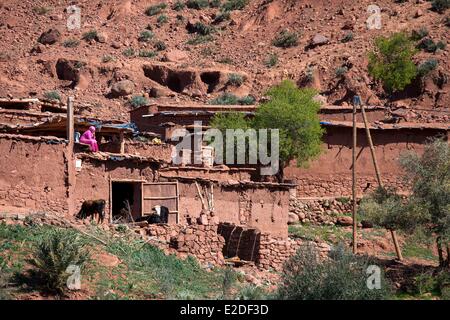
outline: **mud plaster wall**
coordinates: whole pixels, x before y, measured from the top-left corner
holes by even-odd
[[[236,186],[232,187],[214,186],[214,213],[218,218],[218,222],[227,222],[252,227],[264,232],[275,236],[288,237],[287,223],[289,206],[289,191],[285,190],[261,188],[244,187]],[[198,218],[202,210],[202,205],[196,187],[194,183],[183,182],[179,184],[179,192],[180,198],[179,205],[180,223],[186,223],[188,217],[194,218]]]
[[[138,180],[153,181],[154,177],[154,173],[148,164],[132,162],[133,161],[102,161],[91,159],[84,159],[82,162],[82,167],[80,171],[76,172],[74,191],[74,195],[75,211],[78,212],[84,200],[91,200],[102,199],[106,201],[105,215],[109,220],[110,214],[110,180],[117,180],[121,179]]]
[[[0,139],[0,211],[12,211],[16,210],[30,212],[44,211],[61,215],[66,213],[68,209],[67,194],[67,165],[65,161],[65,156],[66,144],[50,144],[34,141],[3,138]]]
[[[285,178],[294,180],[298,184],[297,197],[337,197],[350,195],[352,182],[351,174],[352,152],[352,128],[338,128],[328,127],[325,135],[321,155],[315,160],[311,162],[307,168],[297,168],[294,162],[285,170]],[[434,130],[403,130],[372,130],[371,132],[379,167],[384,184],[395,187],[404,192],[408,189],[401,177],[401,169],[398,162],[401,153],[407,151],[422,152],[427,139],[441,133],[446,135],[445,131],[441,132]],[[358,130],[357,159],[356,169],[357,173],[357,192],[360,196],[366,192],[372,191],[377,185],[369,147],[364,130]],[[369,189],[366,184],[370,183]]]

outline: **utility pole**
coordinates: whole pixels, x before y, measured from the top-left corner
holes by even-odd
[[[357,208],[356,191],[356,158],[357,136],[356,117],[357,107],[359,96],[355,96],[353,100],[353,134],[352,157],[352,208],[353,230],[353,253],[356,254],[357,252],[357,225],[356,212]]]
[[[367,138],[371,153],[373,163],[375,171],[378,184],[380,188],[382,187],[382,183],[380,171],[378,165],[376,158],[375,152],[371,135],[370,130],[365,111],[365,107],[362,103],[360,104],[362,116],[364,122],[366,133]],[[391,234],[393,241],[396,253],[399,261],[403,260],[402,254],[399,246],[398,241],[395,230],[389,230]]]

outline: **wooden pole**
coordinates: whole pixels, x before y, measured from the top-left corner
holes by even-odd
[[[366,115],[365,110],[365,108],[363,104],[361,104],[361,111],[365,127],[366,133],[367,138],[371,153],[373,163],[375,170],[376,176],[378,183],[379,187],[382,187],[382,183],[380,171],[378,165],[376,158],[375,152],[369,126]],[[400,249],[398,241],[395,230],[389,230],[391,234],[393,241],[396,253],[399,261],[403,260],[401,249]]]
[[[202,205],[202,209],[207,209],[206,206],[201,190],[197,181],[195,181],[195,183],[199,197],[201,201]]]
[[[356,205],[357,207],[356,200],[356,154],[357,138],[356,115],[356,102],[353,105],[353,134],[352,157],[352,208],[353,230],[353,253],[356,254],[357,252],[357,232]]]
[[[74,141],[74,112],[73,107],[74,101],[74,97],[68,97],[67,102],[67,139],[69,142],[69,146],[73,147]]]

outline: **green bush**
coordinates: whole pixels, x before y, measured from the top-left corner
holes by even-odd
[[[144,96],[138,95],[136,95],[132,97],[130,101],[131,106],[135,108],[148,104],[148,100]]]
[[[436,43],[430,38],[426,38],[419,42],[419,43],[417,46],[417,48],[424,50],[425,52],[434,53],[439,50],[441,50],[445,48],[445,44],[441,41],[440,41]]]
[[[168,22],[168,16],[163,14],[159,16],[158,15],[157,22],[160,25],[164,24]]]
[[[176,1],[172,7],[173,10],[178,11],[182,11],[186,6],[183,1],[177,0],[179,1]]]
[[[432,10],[439,13],[444,13],[450,6],[450,0],[433,0],[432,3]]]
[[[123,55],[127,57],[131,57],[135,56],[136,52],[135,49],[134,49],[130,47],[128,48],[123,51]]]
[[[64,41],[63,44],[64,47],[69,48],[77,47],[79,44],[81,42],[75,39],[68,39]]]
[[[154,37],[154,33],[150,31],[146,30],[145,30],[141,32],[138,39],[141,42],[148,42]]]
[[[228,75],[228,84],[239,87],[240,86],[242,85],[244,81],[244,77],[242,75],[234,73],[232,73]]]
[[[187,44],[190,45],[196,45],[201,44],[212,41],[213,39],[214,38],[210,35],[197,35],[187,41]]]
[[[277,298],[287,300],[379,300],[389,298],[389,289],[383,275],[382,274],[381,289],[369,289],[366,282],[368,277],[366,271],[371,262],[367,257],[355,256],[345,250],[343,246],[338,246],[331,251],[328,259],[320,260],[318,250],[311,245],[307,245],[300,248],[295,255],[285,263],[282,274],[282,282],[278,290]]]
[[[351,32],[347,32],[341,40],[342,43],[346,43],[352,41],[354,37],[353,33]]]
[[[153,57],[157,56],[157,53],[153,51],[145,50],[140,50],[139,53],[139,57],[149,58],[153,58]]]
[[[436,69],[438,65],[438,61],[434,59],[429,59],[422,63],[418,66],[418,75],[421,77],[423,77],[427,75],[431,72]]]
[[[91,30],[83,34],[82,38],[87,41],[96,40],[98,36],[98,32],[95,30]]]
[[[230,19],[230,15],[231,16],[229,11],[220,11],[215,17],[213,21],[213,23],[217,24]]]
[[[200,10],[208,7],[209,5],[209,4],[208,0],[189,0],[186,2],[186,6],[191,9],[195,9]]]
[[[255,98],[253,96],[247,95],[249,96],[245,96],[238,99],[238,104],[241,105],[251,105],[255,104]]]
[[[160,13],[166,8],[167,8],[167,4],[165,3],[159,3],[161,4],[153,5],[147,8],[145,12],[147,16],[152,16],[156,15]]]
[[[157,51],[161,51],[166,50],[167,47],[164,41],[163,41],[160,40],[155,42],[154,47]]]
[[[295,46],[298,44],[298,34],[294,32],[290,32],[287,30],[282,30],[276,37],[273,41],[272,44],[277,47],[287,48]]]
[[[210,101],[209,104],[214,105],[237,105],[239,98],[234,95],[230,93],[225,93]]]
[[[410,84],[417,74],[417,68],[412,59],[415,52],[412,41],[403,33],[397,33],[387,38],[383,37],[377,38],[375,42],[376,50],[369,55],[369,63],[368,68],[369,74],[373,76],[376,80],[381,80],[386,91],[390,93],[403,90],[406,86]]]
[[[278,55],[274,53],[271,53],[266,60],[264,64],[266,65],[264,66],[270,67],[268,68],[276,66],[278,62]]]
[[[344,66],[345,67],[338,67],[335,71],[335,73],[337,77],[341,77],[345,75],[348,71],[348,68]]]
[[[48,91],[44,93],[44,97],[49,100],[56,100],[61,101],[61,97],[58,91]]]
[[[209,34],[213,33],[214,29],[213,27],[207,25],[200,22],[196,22],[195,24],[190,27],[189,31],[192,33],[197,33],[197,34],[205,36],[206,35],[211,35]]]
[[[415,41],[421,40],[422,39],[427,36],[428,36],[429,32],[427,28],[425,27],[421,27],[421,28],[417,30],[413,30],[411,35],[411,39]]]
[[[222,6],[222,10],[227,11],[238,10],[242,10],[249,2],[249,0],[227,0]]]
[[[70,265],[76,265],[82,269],[89,258],[89,254],[85,247],[86,246],[81,240],[78,233],[70,230],[54,229],[49,232],[35,245],[32,257],[28,262],[37,269],[34,271],[36,275],[42,282],[48,291],[60,294],[65,291],[66,283],[69,276],[66,271]]]
[[[267,295],[266,293],[261,287],[252,285],[248,285],[241,289],[235,298],[238,300],[262,300],[266,299]]]
[[[217,8],[221,6],[221,0],[211,0],[209,4],[210,7],[213,8]]]

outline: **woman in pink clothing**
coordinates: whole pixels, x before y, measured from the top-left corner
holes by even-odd
[[[94,126],[90,126],[88,130],[84,132],[82,136],[80,138],[80,142],[84,144],[88,144],[90,146],[90,150],[93,152],[95,152],[99,151],[98,145],[96,140],[95,137],[95,130],[96,130]]]

